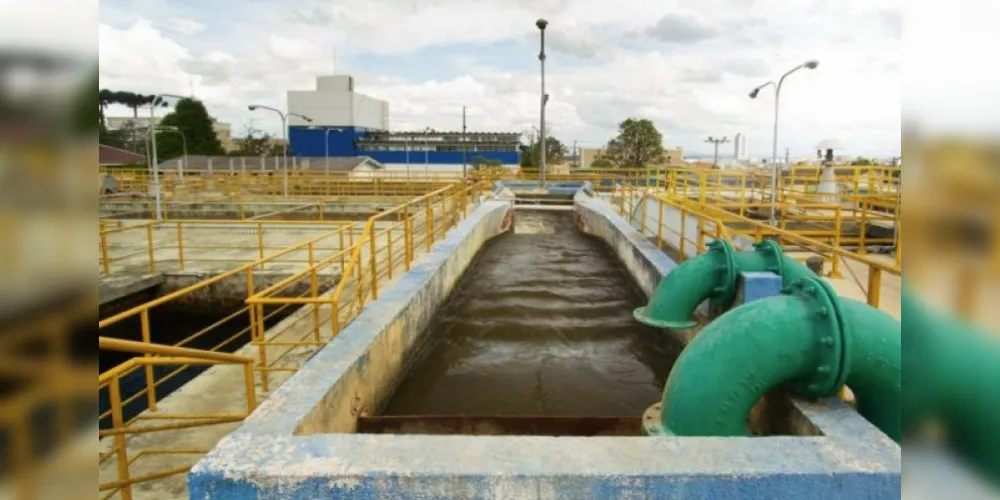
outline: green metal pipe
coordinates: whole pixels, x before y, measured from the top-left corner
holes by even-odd
[[[1000,347],[1000,340],[965,323],[928,310],[904,287],[901,302],[901,311],[906,319],[903,335],[905,348],[904,359],[911,370],[907,371],[904,399],[903,428],[906,434],[914,433],[929,421],[938,421],[945,430],[947,444],[978,471],[984,474],[996,484],[1000,484],[1000,427]]]
[[[646,433],[700,436],[747,436],[746,421],[754,404],[768,391],[785,382],[791,382],[796,393],[810,397],[831,397],[847,382],[857,396],[859,413],[896,441],[900,436],[900,323],[880,311],[860,302],[838,298],[828,283],[813,277],[794,282],[779,296],[755,301],[729,311],[705,327],[684,350],[672,369],[664,390],[659,421],[646,423]]]
[[[731,245],[723,240],[715,240],[710,243],[706,252],[681,264],[661,280],[647,306],[634,310],[634,317],[643,324],[660,328],[687,329],[695,327],[698,323],[694,318],[694,312],[701,303],[708,300],[715,310],[725,310],[731,306],[736,297],[739,275],[744,272],[773,272],[781,276],[786,286],[803,278],[816,276],[809,268],[784,254],[779,245],[771,240],[755,244],[753,251],[735,252]]]

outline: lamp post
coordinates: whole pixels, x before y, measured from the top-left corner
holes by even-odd
[[[157,221],[162,220],[162,196],[159,181],[159,172],[157,154],[155,130],[155,107],[161,103],[164,98],[189,99],[195,100],[190,97],[163,93],[155,96],[150,106],[150,123],[148,128],[151,145],[150,165],[152,173],[151,186],[154,190],[155,204],[155,217]]]
[[[182,131],[178,127],[172,126],[160,126],[155,128],[157,132],[173,132],[178,134],[182,140],[182,159],[179,170],[179,176],[183,181],[184,173],[186,168],[187,156],[188,156],[186,142],[186,137]]]
[[[406,164],[406,174],[407,182],[411,181],[410,180],[410,139],[411,139],[410,135],[411,133],[407,131],[404,137],[405,160]]]
[[[283,194],[286,199],[288,196],[288,175],[287,154],[288,144],[287,121],[287,116],[297,116],[308,122],[314,121],[307,116],[296,113],[285,113],[278,109],[269,106],[261,105],[248,105],[248,111],[254,111],[261,109],[272,111],[278,114],[282,123],[282,135],[283,141],[282,160],[282,164],[284,172],[283,177]]]
[[[328,178],[330,174],[329,153],[329,134],[331,131],[335,131],[339,133],[343,132],[345,129],[337,127],[333,127],[331,128],[326,128],[325,133],[325,174]]]
[[[539,54],[541,83],[540,114],[540,165],[540,172],[541,188],[546,188],[546,146],[545,111],[548,98],[545,89],[545,32],[548,22],[544,19],[540,17],[535,23],[540,32],[540,50]]]
[[[425,153],[425,181],[429,176],[429,153],[430,151],[429,146],[428,135],[433,131],[430,127],[426,127],[424,131],[425,135],[424,139]]]
[[[779,173],[777,161],[778,127],[780,93],[783,82],[788,76],[803,68],[812,70],[817,68],[819,63],[817,60],[809,60],[791,69],[783,74],[777,82],[769,81],[753,89],[749,94],[750,99],[755,99],[759,93],[760,90],[768,86],[773,86],[775,89],[775,101],[772,146],[772,166],[771,189],[770,201],[771,207],[770,211],[769,222],[773,225],[776,219],[775,214],[776,194],[778,186],[778,177]]]

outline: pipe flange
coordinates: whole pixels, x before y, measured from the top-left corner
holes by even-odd
[[[789,285],[781,293],[801,297],[810,308],[816,325],[812,330],[818,333],[818,361],[813,373],[805,376],[795,382],[794,387],[796,393],[802,396],[813,398],[833,397],[844,384],[850,372],[851,359],[850,352],[851,335],[844,317],[839,298],[830,284],[819,278],[804,278]]]
[[[767,270],[776,274],[784,278],[784,273],[783,258],[784,252],[780,244],[773,240],[764,240],[753,244],[756,253],[762,255],[770,260]]]
[[[708,252],[716,255],[716,264],[714,270],[714,280],[715,285],[709,297],[710,306],[714,308],[727,308],[732,305],[737,293],[737,268],[735,260],[735,252],[730,243],[724,240],[715,239],[707,245]]]
[[[672,434],[664,427],[662,420],[662,401],[652,405],[645,410],[642,417],[642,434],[646,436],[671,436]]]

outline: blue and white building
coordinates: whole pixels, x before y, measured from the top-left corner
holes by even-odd
[[[422,130],[418,131],[389,131],[389,105],[386,101],[355,93],[353,76],[345,75],[318,76],[316,90],[287,92],[288,112],[311,117],[312,123],[295,116],[289,116],[289,154],[299,157],[346,157],[367,156],[388,167],[407,165],[432,169],[449,168],[472,162],[475,157],[498,160],[507,167],[519,165],[520,132],[475,132]]]

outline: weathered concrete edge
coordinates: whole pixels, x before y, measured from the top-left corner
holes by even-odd
[[[269,415],[257,415],[228,437],[189,474],[191,498],[306,498],[350,495],[355,498],[742,498],[798,498],[898,498],[900,484],[899,447],[844,446],[827,431],[827,437],[714,438],[570,438],[530,437],[400,436],[341,434],[294,436],[292,426],[265,422],[269,419],[294,420],[310,409],[276,404]],[[862,442],[872,427],[836,401],[800,404],[820,428]]]

